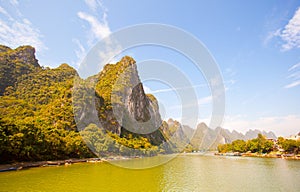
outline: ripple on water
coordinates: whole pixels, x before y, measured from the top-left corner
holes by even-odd
[[[66,191],[148,191],[297,191],[300,187],[300,161],[293,161],[278,159],[252,158],[237,157],[231,158],[227,158],[211,156],[190,155],[181,155],[162,166],[141,170],[133,170],[119,167],[106,163],[89,164],[89,163],[76,164],[69,166],[38,168],[13,172],[0,173],[0,191]],[[134,159],[123,163],[142,163],[143,159]],[[155,161],[155,158],[165,158],[162,156],[151,159],[146,159]]]

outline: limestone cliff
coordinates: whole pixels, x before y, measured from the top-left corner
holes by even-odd
[[[160,128],[162,121],[159,112],[157,101],[154,96],[145,94],[142,84],[138,75],[137,67],[135,61],[131,57],[125,56],[120,61],[115,64],[107,64],[99,75],[96,84],[96,93],[100,100],[98,108],[99,119],[103,127],[107,130],[117,134],[122,137],[126,137],[130,134],[134,136],[142,136],[148,138],[151,143],[157,145],[166,140],[165,139]]]
[[[1,45],[0,46],[0,83],[1,81],[0,88],[0,96],[4,94],[5,89],[10,86],[14,86],[17,81],[18,78],[21,78],[22,75],[31,73],[32,72],[36,70],[40,69],[40,65],[39,65],[37,60],[35,57],[35,50],[33,47],[29,46],[22,46],[15,49],[12,49],[8,47]]]

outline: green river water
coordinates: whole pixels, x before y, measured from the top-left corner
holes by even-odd
[[[300,191],[300,161],[293,160],[241,157],[227,157],[192,155],[180,155],[167,163],[157,167],[140,170],[135,170],[123,168],[107,163],[86,163],[74,164],[69,166],[34,168],[25,170],[0,173],[0,191],[35,191],[53,191],[57,192],[86,191],[126,191],[130,192],[139,191],[265,191]],[[143,161],[151,161],[166,157],[161,156],[150,158],[127,160],[120,163],[133,165],[143,163]]]

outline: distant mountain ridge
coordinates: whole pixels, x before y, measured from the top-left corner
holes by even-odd
[[[268,138],[276,139],[278,137],[271,131],[269,131],[269,132],[257,130],[258,129],[252,130],[250,128],[250,130],[246,132],[245,137],[244,141],[245,140],[249,140],[255,138],[256,138],[259,133],[267,137]]]
[[[196,129],[193,129],[188,126],[184,125],[178,125],[179,131],[178,129],[178,133],[185,134],[185,136],[179,136],[179,138],[190,138],[189,142],[191,146],[194,150],[212,150],[216,149],[219,144],[231,143],[232,141],[240,139],[241,140],[248,140],[256,138],[259,133],[260,133],[267,137],[268,138],[277,139],[276,135],[272,132],[268,132],[257,130],[250,130],[245,133],[245,135],[241,133],[234,130],[230,131],[227,129],[222,128],[218,127],[219,128],[213,129],[209,128],[205,123],[201,123],[197,125]],[[177,124],[181,124],[180,123],[169,118],[168,122],[170,127],[170,122],[174,124],[175,121]]]

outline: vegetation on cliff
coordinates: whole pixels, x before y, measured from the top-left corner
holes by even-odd
[[[159,112],[157,101],[153,95],[146,95],[144,91],[138,75],[136,63],[134,59],[128,56],[124,56],[120,61],[115,64],[106,64],[96,79],[95,92],[99,99],[99,106],[97,106],[99,119],[105,130],[117,135],[122,138],[130,139],[129,135],[135,138],[147,139],[152,145],[159,145],[166,141],[161,129],[161,118]],[[154,131],[148,133],[149,129]]]
[[[1,84],[3,92],[0,98],[0,140],[1,148],[0,150],[1,162],[32,160],[59,159],[93,156],[82,140],[80,135],[76,130],[76,126],[73,118],[72,103],[72,91],[73,77],[77,74],[75,70],[64,63],[56,69],[42,68],[37,64],[33,52],[33,48],[28,46],[24,46],[15,50],[7,49],[7,52],[1,53],[1,69],[9,69],[13,75],[14,83],[7,83],[10,76],[6,73],[2,71],[0,78],[5,80]],[[20,65],[22,65],[22,70],[18,70]],[[2,62],[5,58],[5,62]]]
[[[0,83],[1,81],[0,88],[0,96],[4,93],[6,88],[12,88],[18,80],[22,79],[22,76],[30,73],[35,72],[41,69],[34,56],[35,50],[33,47],[29,46],[22,46],[14,50],[8,47],[1,45],[0,46]]]
[[[133,77],[137,72],[127,67],[135,63],[133,59],[129,57],[124,57],[121,61],[114,65],[110,64],[106,65],[100,74],[89,78],[86,81],[79,78],[77,72],[67,64],[63,64],[54,69],[40,67],[34,55],[35,49],[29,46],[23,46],[16,49],[11,49],[5,46],[0,46],[0,80],[1,84],[0,89],[0,163],[15,161],[31,161],[89,157],[95,156],[94,153],[98,155],[128,155],[132,154],[139,155],[154,155],[161,151],[157,145],[162,143],[164,139],[163,133],[159,130],[153,134],[145,135],[146,136],[130,133],[123,134],[112,129],[111,126],[122,128],[113,116],[112,111],[111,93],[115,90],[120,91],[128,87]],[[96,101],[89,101],[96,103],[97,111],[100,120],[102,120],[102,127],[97,127],[100,125],[87,124],[83,130],[77,130],[77,127],[74,116],[74,112],[82,110],[72,103],[75,96],[82,99],[78,102],[84,102],[90,99],[84,92],[93,88],[96,95]],[[78,92],[74,96],[74,79],[80,81],[80,89],[85,89]],[[125,78],[122,78],[123,86],[113,87],[120,74],[125,74]],[[95,79],[97,82],[95,88],[90,86]],[[158,114],[158,109],[152,109],[148,106],[149,110],[155,110]],[[151,100],[146,96],[141,98],[144,99]],[[88,141],[93,141],[90,143],[85,143]],[[161,148],[165,148],[163,144]]]

